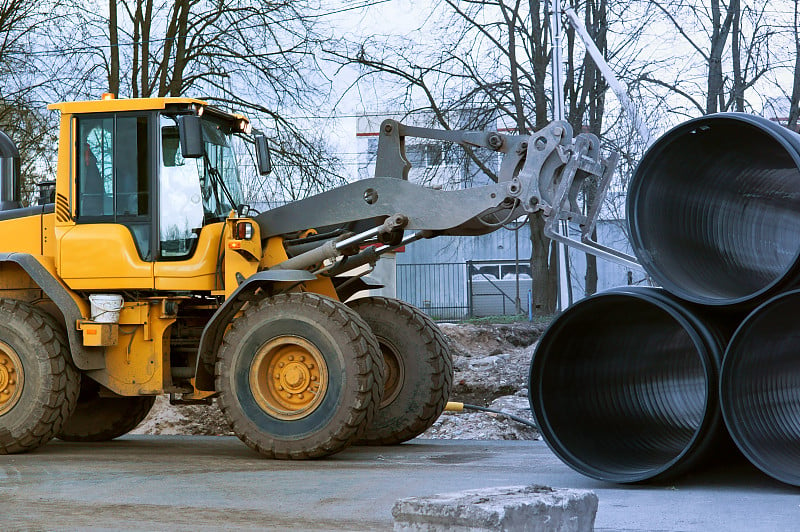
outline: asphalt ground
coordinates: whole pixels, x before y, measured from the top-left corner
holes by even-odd
[[[171,436],[129,436],[102,444],[80,444],[55,441],[29,454],[0,456],[0,530],[206,530],[269,529],[292,530],[390,530],[393,525],[391,509],[396,499],[487,487],[537,484],[593,490],[599,497],[596,530],[699,531],[733,530],[800,531],[800,490],[774,481],[746,463],[708,470],[668,484],[621,486],[588,479],[564,466],[542,442],[451,440],[417,440],[394,447],[355,447],[323,460],[291,462],[262,459],[234,437]]]

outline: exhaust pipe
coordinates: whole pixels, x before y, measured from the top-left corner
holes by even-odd
[[[762,301],[783,290],[797,285],[800,275],[800,180],[800,136],[766,119],[748,114],[727,113],[708,116],[686,122],[661,137],[646,153],[633,176],[628,193],[628,215],[633,250],[644,268],[659,285],[683,299],[705,305],[730,305]]]
[[[623,483],[659,480],[677,475],[705,459],[707,452],[733,448],[724,429],[718,401],[718,369],[728,332],[738,321],[723,315],[717,317],[718,326],[702,321],[698,307],[681,303],[661,289],[626,287],[611,290],[580,301],[561,314],[541,337],[531,364],[529,386],[530,404],[544,440],[560,459],[580,473],[599,480]]]
[[[720,390],[722,409],[726,424],[734,441],[745,456],[757,467],[777,480],[800,487],[800,360],[798,356],[797,317],[800,313],[800,290],[782,294],[769,301],[754,311],[737,330],[727,350],[722,368]]]

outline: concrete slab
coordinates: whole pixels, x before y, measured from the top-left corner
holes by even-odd
[[[483,532],[494,531],[517,532],[592,532],[598,504],[597,496],[591,491],[559,488],[537,485],[468,490],[425,497],[414,497],[397,500],[392,510],[395,532]]]

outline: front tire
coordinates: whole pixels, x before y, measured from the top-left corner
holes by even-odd
[[[375,417],[362,436],[358,443],[372,445],[392,445],[414,438],[429,428],[443,412],[451,391],[453,376],[452,356],[443,334],[431,319],[415,307],[397,299],[381,297],[365,297],[350,302],[349,306],[359,314],[371,328],[379,343],[386,369],[386,380],[382,403]]]
[[[54,321],[41,311],[21,302],[12,300],[0,300],[0,453],[7,454],[27,452],[47,443],[59,430],[75,409],[80,385],[80,375],[70,362],[69,349],[63,328],[54,325]]]
[[[223,339],[215,369],[217,389],[220,393],[219,403],[235,434],[247,445],[267,457],[283,459],[307,459],[330,455],[347,447],[373,418],[378,407],[383,387],[383,365],[377,341],[368,327],[358,315],[337,301],[311,293],[294,293],[280,295],[256,302],[234,321]]]
[[[100,442],[114,439],[128,433],[140,424],[149,413],[155,401],[155,396],[113,397],[103,397],[99,395],[100,385],[95,381],[84,377],[75,411],[67,420],[55,437],[61,440],[72,442]]]

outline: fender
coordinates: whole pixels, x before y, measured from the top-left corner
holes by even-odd
[[[225,302],[220,306],[205,326],[199,342],[197,361],[195,372],[195,387],[200,390],[209,391],[214,390],[214,381],[213,368],[217,351],[221,343],[227,326],[248,300],[252,300],[255,292],[258,288],[266,286],[276,282],[304,282],[316,279],[315,275],[305,270],[267,270],[258,272],[244,280]]]
[[[81,312],[76,302],[77,296],[72,292],[31,254],[11,252],[13,253],[0,253],[0,262],[10,262],[19,265],[56,305],[62,313],[68,338],[72,360],[76,367],[83,370],[101,369],[105,367],[103,347],[88,347],[83,345],[82,339],[76,327],[76,322],[84,317]]]

